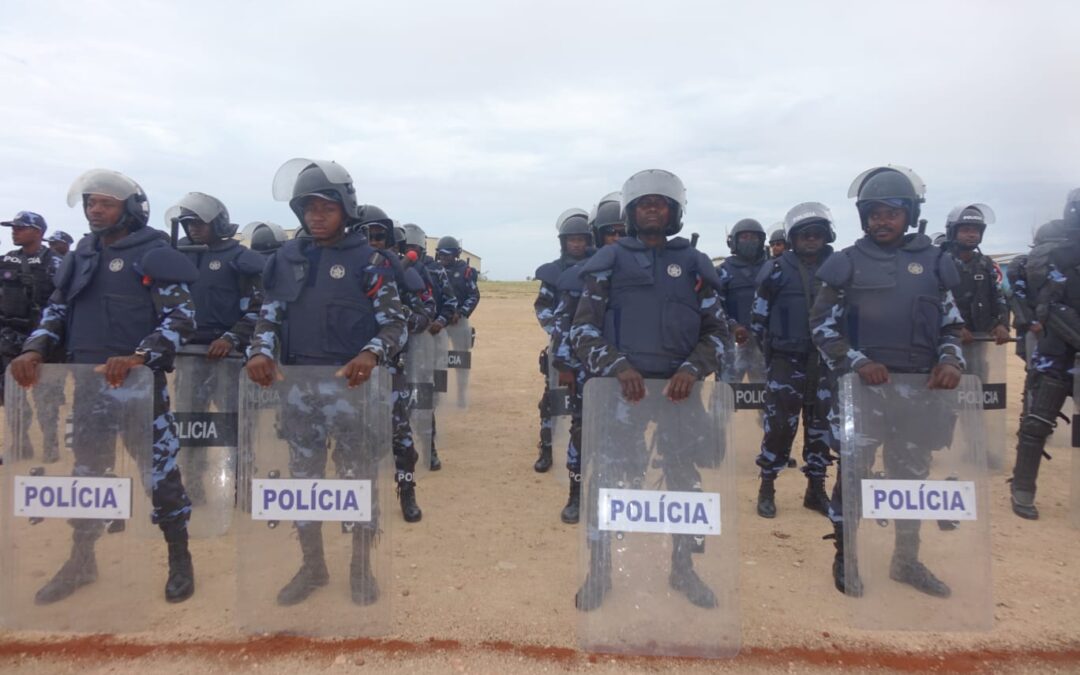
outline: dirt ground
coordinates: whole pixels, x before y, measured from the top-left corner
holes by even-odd
[[[1069,525],[1070,452],[1062,448],[1043,469],[1038,500],[1043,519],[1027,522],[1011,514],[1004,475],[991,479],[995,626],[987,633],[867,632],[848,627],[848,599],[835,592],[831,579],[832,544],[820,538],[831,530],[824,518],[801,507],[802,475],[789,471],[778,483],[778,518],[764,521],[755,514],[756,479],[740,475],[738,503],[743,651],[733,661],[615,657],[578,652],[573,596],[579,582],[576,531],[558,521],[567,490],[552,474],[534,474],[538,399],[542,386],[535,359],[545,340],[532,315],[533,284],[482,284],[483,299],[473,320],[478,336],[473,359],[471,407],[464,416],[439,418],[441,472],[421,475],[417,497],[424,512],[422,523],[407,525],[393,510],[393,579],[380,579],[385,599],[392,603],[392,632],[373,639],[321,640],[288,636],[246,636],[233,625],[235,541],[230,537],[193,542],[198,588],[194,599],[174,607],[150,597],[154,617],[142,632],[117,636],[81,636],[11,631],[0,633],[0,667],[4,672],[79,673],[342,672],[476,673],[585,671],[603,673],[648,672],[676,669],[685,673],[865,670],[964,672],[1070,672],[1080,670],[1080,531]],[[1010,421],[1015,419],[1023,372],[1019,359],[1009,358]],[[163,545],[153,564],[163,586],[166,570]],[[753,445],[736,449],[741,453],[756,453]]]

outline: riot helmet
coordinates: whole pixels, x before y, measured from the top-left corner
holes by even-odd
[[[392,248],[395,244],[394,221],[378,206],[366,204],[360,207],[360,227],[369,240],[384,241],[386,248]],[[372,226],[381,230],[382,234],[375,232],[373,237]]]
[[[461,254],[461,244],[457,239],[451,236],[444,236],[439,239],[436,246],[437,253],[448,255],[455,258]]]
[[[189,226],[197,222],[201,222],[209,225],[213,237],[217,239],[229,239],[236,233],[238,225],[230,222],[229,214],[225,205],[215,197],[199,192],[190,192],[183,197],[166,211],[164,218],[167,227],[171,228],[174,223],[178,223],[183,228],[186,235],[191,238]]]
[[[672,236],[680,231],[687,201],[685,186],[677,176],[670,172],[659,169],[650,169],[637,172],[625,181],[621,193],[621,200],[623,219],[631,236],[636,235],[638,230],[635,220],[634,208],[637,201],[645,196],[657,195],[666,199],[669,204],[669,218],[664,236]]]
[[[406,223],[401,228],[404,233],[403,240],[406,247],[416,247],[423,251],[426,247],[426,234],[421,227],[412,223]]]
[[[947,242],[947,238],[945,233],[939,233],[941,232],[929,235],[932,241],[935,246],[944,246]]]
[[[123,215],[117,223],[105,226],[90,224],[91,231],[96,235],[125,228],[132,232],[147,225],[149,214],[149,204],[145,192],[135,181],[118,172],[102,169],[93,169],[82,174],[72,183],[67,195],[67,202],[70,208],[81,203],[85,212],[90,195],[102,195],[123,201]]]
[[[1066,201],[1063,218],[1064,227],[1068,230],[1073,231],[1080,231],[1080,188],[1075,188],[1068,195]]]
[[[958,205],[952,209],[946,218],[946,241],[951,244],[958,244],[956,237],[958,228],[962,226],[972,225],[978,228],[980,235],[980,243],[987,225],[995,223],[995,214],[988,205],[980,203]],[[975,249],[978,244],[972,247],[961,247]]]
[[[249,243],[249,248],[254,251],[265,254],[271,253],[285,243],[287,238],[283,228],[275,223],[267,221],[255,221],[245,226],[244,232]]]
[[[833,243],[836,237],[831,210],[826,206],[818,202],[805,202],[792,207],[785,216],[784,225],[784,230],[787,242],[794,247],[795,237],[799,231],[814,225],[822,225],[826,230],[825,243]]]
[[[918,222],[926,188],[925,184],[915,172],[908,168],[896,165],[889,165],[868,169],[857,176],[849,187],[848,198],[856,197],[856,206],[859,212],[862,229],[866,232],[869,214],[877,204],[883,204],[896,208],[906,208],[908,215],[907,228],[915,227]]]
[[[770,232],[768,240],[768,244],[771,245],[781,243],[786,243],[787,239],[784,223],[778,223]]]
[[[594,244],[600,247],[603,243],[604,237],[608,235],[613,228],[619,228],[625,231],[625,224],[621,204],[621,191],[615,191],[605,195],[591,211],[589,221],[593,231]]]
[[[577,208],[571,208],[561,213],[557,219],[556,224],[561,250],[565,253],[567,238],[572,235],[582,235],[586,237],[586,245],[592,245],[592,229],[589,224],[587,211]]]
[[[731,253],[746,260],[755,260],[761,257],[765,251],[766,234],[764,228],[756,219],[747,218],[739,221],[735,224],[729,233],[726,241]],[[739,235],[748,232],[757,235],[753,241],[739,243]]]
[[[1064,242],[1067,237],[1064,221],[1060,219],[1055,219],[1045,223],[1037,228],[1034,234],[1033,241],[1033,246],[1056,242]]]
[[[284,163],[275,174],[272,187],[273,197],[279,201],[287,201],[291,209],[299,220],[301,229],[306,231],[307,227],[304,221],[304,206],[309,198],[315,197],[335,201],[343,207],[346,229],[359,221],[358,205],[352,179],[348,172],[340,165],[332,161],[295,158]]]

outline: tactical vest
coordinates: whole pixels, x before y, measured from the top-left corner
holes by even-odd
[[[952,261],[937,247],[932,246],[926,236],[918,235],[899,249],[884,249],[864,238],[830,258],[820,269],[818,275],[825,283],[844,291],[844,332],[851,346],[872,360],[898,372],[928,372],[937,362],[942,320],[941,289],[954,287],[958,281]],[[948,276],[941,268],[949,266]]]
[[[341,365],[357,356],[378,331],[373,302],[365,287],[365,281],[374,262],[384,263],[385,258],[368,245],[362,234],[349,234],[336,245],[322,248],[316,269],[311,269],[304,251],[315,243],[305,240],[291,240],[278,251],[265,278],[267,299],[283,300],[288,303],[282,328],[281,356],[284,364]],[[389,282],[393,278],[388,269],[379,267],[381,275]]]
[[[803,266],[794,251],[787,251],[771,264],[781,270],[782,284],[773,299],[769,311],[768,338],[772,350],[799,353],[809,353],[813,348],[809,326],[809,310],[821,286],[820,280],[816,278],[816,271],[832,251],[826,248],[813,266]],[[809,283],[809,290],[804,282],[804,277]]]
[[[85,237],[73,253],[73,270],[66,281],[65,296],[68,305],[67,336],[68,361],[75,363],[102,363],[110,357],[132,354],[142,341],[156,329],[158,322],[150,285],[144,284],[141,262],[147,253],[156,248],[169,246],[157,231],[143,227],[110,246],[99,249],[100,240],[96,237]]]
[[[465,261],[459,259],[454,261],[451,265],[445,267],[450,283],[458,299],[459,307],[462,306],[470,294],[468,280],[472,278],[476,271],[468,265]]]
[[[423,265],[436,300],[437,314],[442,316],[446,301],[447,295],[442,285],[435,282],[436,274],[432,273],[431,270],[443,267],[434,259],[426,256],[423,260]]]
[[[609,298],[602,335],[646,377],[670,377],[689,356],[699,340],[701,325],[699,302],[695,288],[703,256],[684,239],[676,238],[660,249],[648,249],[635,239],[621,239],[610,254],[593,256],[584,268],[588,271],[595,269],[590,263],[614,255],[611,269]]]
[[[724,308],[728,317],[745,326],[749,325],[753,302],[756,289],[756,278],[765,261],[747,262],[735,256],[731,256],[722,262],[717,271],[726,270],[731,277],[724,292]]]
[[[1080,242],[1056,242],[1055,247],[1041,262],[1044,266],[1044,274],[1048,274],[1050,263],[1065,276],[1064,295],[1058,301],[1080,312]],[[1066,355],[1070,347],[1053,330],[1044,330],[1040,336],[1037,348],[1040,354],[1057,356]],[[1032,261],[1029,254],[1028,265],[1029,288],[1031,283],[1031,267]],[[1033,307],[1037,298],[1037,294],[1029,295]]]
[[[0,319],[5,327],[27,334],[40,322],[40,314],[53,290],[53,283],[50,271],[50,264],[55,254],[44,245],[37,255],[27,256],[17,249],[9,252],[0,259]]]
[[[993,265],[989,259],[977,252],[969,264],[963,263],[959,258],[954,256],[960,277],[960,284],[955,293],[955,298],[964,321],[970,331],[978,333],[988,333],[997,323],[995,313],[994,292],[997,281]]]
[[[196,309],[196,319],[197,329],[190,342],[197,344],[207,344],[231,329],[242,316],[240,301],[250,290],[250,286],[253,282],[251,272],[244,273],[243,269],[252,266],[250,261],[240,259],[246,255],[255,255],[235,241],[222,242],[218,249],[200,252],[186,252],[187,256],[199,271],[199,280],[190,288]]]

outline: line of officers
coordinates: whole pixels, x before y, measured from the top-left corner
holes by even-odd
[[[552,414],[558,406],[549,392],[564,388],[570,391],[569,496],[560,518],[569,525],[580,520],[582,389],[588,377],[618,377],[625,399],[635,401],[643,397],[642,377],[670,379],[666,393],[672,401],[686,399],[694,382],[712,375],[727,382],[764,381],[763,435],[756,461],[761,473],[756,512],[763,518],[776,517],[775,480],[788,465],[801,416],[804,430],[802,470],[808,480],[803,505],[831,519],[837,551],[832,573],[838,590],[845,592],[841,482],[838,475],[830,498],[825,489],[826,472],[839,455],[840,415],[834,394],[838,377],[854,371],[867,386],[887,383],[890,373],[925,373],[931,389],[955,389],[966,366],[962,348],[977,341],[1003,344],[1010,341],[1010,302],[1017,332],[1038,337],[1017,346],[1030,365],[1011,487],[1012,509],[1023,518],[1036,518],[1035,482],[1046,439],[1073,384],[1072,368],[1080,340],[1080,188],[1068,194],[1063,219],[1040,228],[1031,254],[1010,265],[1011,298],[1002,291],[1000,268],[978,248],[995,214],[985,203],[958,204],[947,216],[944,234],[931,239],[920,216],[926,185],[911,169],[892,165],[865,170],[850,184],[864,235],[852,245],[836,252],[832,212],[820,202],[803,202],[791,208],[769,238],[759,221],[740,219],[726,238],[731,255],[717,267],[689,240],[680,236],[687,199],[682,181],[670,172],[649,169],[631,176],[620,191],[605,195],[590,213],[574,208],[561,213],[556,221],[561,256],[535,270],[541,286],[534,304],[537,319],[551,340],[541,355],[541,372],[548,376],[540,406],[540,453],[533,470],[546,473],[553,465]],[[931,595],[947,596],[950,589],[913,556],[892,572],[893,578]],[[580,610],[594,609],[611,583],[593,579],[604,572],[592,568],[576,602]],[[695,603],[711,597],[696,579],[673,584]]]
[[[3,339],[2,364],[22,387],[34,384],[43,361],[98,365],[111,386],[120,386],[131,369],[146,365],[154,375],[154,413],[151,473],[153,518],[167,541],[169,570],[164,596],[171,602],[182,602],[195,592],[187,528],[194,492],[185,488],[177,462],[179,447],[165,381],[183,344],[185,353],[195,347],[210,362],[243,357],[251,380],[268,387],[275,379],[277,363],[339,366],[352,387],[366,381],[377,364],[389,368],[393,382],[393,448],[400,505],[406,522],[420,521],[422,514],[415,497],[415,466],[418,458],[409,424],[411,394],[405,381],[403,360],[409,333],[435,333],[470,316],[478,305],[477,271],[462,260],[459,240],[448,236],[438,240],[436,260],[427,255],[425,231],[413,223],[398,227],[379,206],[359,204],[350,174],[336,162],[298,158],[286,162],[274,176],[274,199],[287,202],[301,225],[296,237],[288,240],[279,225],[263,221],[249,226],[251,250],[232,238],[237,230],[221,200],[203,193],[189,192],[164,214],[173,236],[148,226],[150,202],[135,180],[114,171],[94,169],[75,180],[67,196],[69,206],[82,208],[91,231],[69,251],[44,248],[45,218],[23,211],[9,222],[17,249],[5,254],[0,272],[0,319]],[[73,519],[73,549],[63,567],[36,593],[37,604],[53,604],[97,579],[94,544],[101,532]],[[297,603],[320,585],[307,564],[283,590],[285,604]],[[59,461],[56,425],[42,420],[46,463]],[[80,449],[75,447],[75,475],[94,475]],[[430,469],[442,467],[434,445],[433,421]],[[28,436],[15,445],[32,453]],[[336,313],[333,327],[326,319],[332,305]]]

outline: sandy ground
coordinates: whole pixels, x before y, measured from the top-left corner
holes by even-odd
[[[991,479],[995,621],[987,633],[867,632],[848,627],[848,599],[835,592],[831,580],[832,543],[820,540],[831,529],[824,518],[801,507],[803,480],[791,471],[778,482],[779,517],[770,521],[755,516],[756,479],[740,475],[738,495],[743,652],[734,661],[622,658],[578,652],[573,596],[579,582],[576,531],[558,521],[566,489],[553,475],[532,472],[537,436],[536,404],[542,387],[535,356],[546,342],[531,313],[532,284],[487,284],[474,324],[477,330],[471,408],[464,416],[440,418],[440,449],[445,469],[421,475],[418,497],[425,514],[421,523],[408,525],[393,510],[393,578],[380,580],[392,610],[391,634],[375,639],[335,640],[244,635],[233,623],[235,540],[230,536],[193,543],[198,586],[194,599],[171,607],[158,596],[144,600],[152,605],[152,619],[141,633],[92,637],[32,632],[0,632],[0,667],[4,672],[119,673],[153,671],[207,673],[240,670],[272,673],[323,670],[330,672],[649,672],[674,669],[687,673],[854,670],[1068,672],[1080,669],[1080,531],[1069,525],[1070,456],[1064,449],[1044,469],[1040,481],[1041,521],[1025,522],[1010,513],[1004,475]],[[1010,420],[1014,419],[1023,376],[1020,361],[1009,360]],[[164,546],[152,561],[158,586],[165,582]],[[751,455],[757,448],[749,444],[737,450]]]

